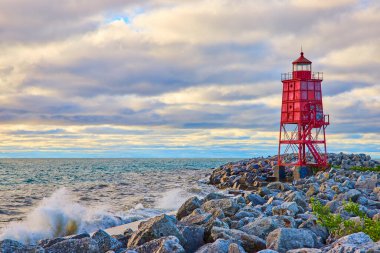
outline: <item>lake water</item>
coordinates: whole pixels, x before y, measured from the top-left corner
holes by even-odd
[[[57,236],[67,233],[61,231],[64,226],[68,231],[74,223],[76,232],[89,232],[93,230],[117,225],[148,217],[167,211],[176,209],[187,197],[197,195],[202,196],[215,189],[204,183],[212,168],[216,167],[231,161],[239,159],[228,159],[0,159],[0,238],[6,238],[15,239],[26,242],[33,242],[41,238]]]

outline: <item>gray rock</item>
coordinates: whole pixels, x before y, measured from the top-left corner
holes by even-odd
[[[273,250],[269,249],[265,249],[257,252],[258,253],[278,253],[278,251]]]
[[[206,223],[214,216],[210,213],[206,213],[201,210],[202,209],[196,209],[189,215],[181,219],[181,223],[187,224],[190,225],[192,224],[197,225],[201,225]]]
[[[133,249],[139,253],[185,253],[185,249],[183,248],[179,242],[178,238],[174,236],[166,236],[168,237],[164,237],[147,242],[140,246]]]
[[[269,234],[266,240],[266,244],[267,248],[276,250],[280,252],[285,252],[292,249],[305,248],[303,247],[310,248],[318,248],[320,245],[318,241],[317,237],[314,233],[309,230],[305,229],[283,228],[278,228]]]
[[[45,253],[69,253],[67,252],[74,253],[99,253],[101,252],[99,248],[98,243],[94,240],[88,237],[80,239],[70,239],[59,242],[45,249]]]
[[[259,218],[255,220],[240,228],[240,230],[252,235],[255,235],[265,240],[269,233],[280,227],[288,227],[292,228],[295,227],[295,223],[294,218],[287,216],[273,216],[269,217],[265,217]]]
[[[298,192],[299,191],[295,191],[293,192],[292,192],[285,197],[285,201],[288,202],[294,202],[305,210],[307,209],[308,205],[306,201],[305,202],[305,197],[304,193]]]
[[[355,188],[357,189],[368,190],[373,191],[373,190],[377,185],[377,174],[374,174],[373,176],[367,177],[363,175],[359,176],[355,184]]]
[[[321,250],[317,248],[302,248],[298,249],[289,250],[285,253],[322,253],[322,250]]]
[[[284,191],[289,190],[289,186],[288,185],[281,182],[272,182],[267,185],[267,188],[273,190],[277,190]]]
[[[212,209],[219,208],[223,211],[226,216],[232,216],[239,210],[239,206],[236,201],[237,200],[231,199],[214,199],[206,202],[200,207],[207,212],[211,211]]]
[[[367,251],[362,251],[360,250],[365,250],[370,248],[374,246],[374,244],[370,237],[366,234],[362,232],[358,232],[360,233],[356,233],[345,236],[339,239],[332,244],[327,247],[328,251],[325,252],[332,253],[348,253],[365,252]]]
[[[262,205],[262,204],[266,203],[266,200],[260,196],[261,195],[251,193],[251,194],[246,195],[245,197],[247,201],[251,203],[252,206],[258,205]]]
[[[194,252],[203,245],[204,245],[204,236],[205,230],[203,227],[197,226],[179,226],[179,230],[185,239],[185,243],[182,245],[186,252],[190,253]]]
[[[217,227],[213,227],[211,231],[211,238],[214,240],[221,239],[230,240],[233,242],[240,244],[245,250],[249,252],[256,251],[263,249],[265,249],[266,245],[264,240],[254,235],[250,235],[242,231],[234,229],[228,229]]]
[[[285,202],[281,204],[281,205],[273,207],[272,210],[273,215],[280,215],[295,216],[299,211],[300,210],[298,206],[295,202]]]
[[[99,249],[101,252],[105,252],[109,250],[116,250],[123,247],[122,243],[120,242],[116,239],[112,237],[107,233],[103,230],[98,230],[90,237],[97,242]]]
[[[185,240],[176,226],[176,222],[175,218],[164,214],[159,216],[152,218],[146,221],[141,222],[139,226],[137,231],[134,232],[130,239],[128,243],[128,247],[133,247],[141,245],[149,241],[163,237],[169,236],[171,235],[177,237],[181,243],[185,243]]]
[[[319,239],[321,243],[325,243],[327,238],[328,238],[329,234],[328,235],[328,230],[324,227],[318,224],[316,218],[310,218],[302,223],[298,228],[302,229],[308,229],[315,233]]]
[[[220,193],[214,192],[212,192],[208,194],[203,200],[205,202],[206,202],[213,199],[220,199],[227,198],[229,197],[225,195]]]
[[[30,247],[23,244],[17,241],[12,240],[8,239],[4,239],[6,240],[0,241],[0,252],[3,253],[42,253],[44,252],[43,248],[39,247]]]
[[[201,205],[201,201],[195,196],[194,196],[185,201],[178,210],[176,216],[178,220],[180,220],[184,217],[187,216],[192,213],[195,209],[200,207]]]
[[[215,241],[216,242],[206,244],[204,245],[195,252],[197,253],[229,253],[229,247],[232,242],[228,240],[219,239]]]
[[[350,190],[344,194],[344,200],[351,200],[355,202],[359,199],[358,198],[363,194],[361,192],[355,189],[352,189]]]
[[[235,243],[231,243],[228,248],[228,253],[246,253],[246,251],[239,245]]]

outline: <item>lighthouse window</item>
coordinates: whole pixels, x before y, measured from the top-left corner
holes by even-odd
[[[308,82],[308,90],[314,90],[314,83],[312,82]]]
[[[316,100],[321,100],[321,93],[320,92],[316,92],[315,94],[316,98]]]
[[[307,98],[307,91],[302,91],[301,95],[301,99],[306,100]]]
[[[317,91],[321,90],[321,84],[320,83],[316,83],[315,86],[315,90],[319,90]]]
[[[307,82],[302,81],[301,84],[301,89],[303,90],[307,90]]]

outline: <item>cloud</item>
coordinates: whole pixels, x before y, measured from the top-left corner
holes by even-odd
[[[82,153],[110,155],[110,150],[119,150],[119,155],[124,153],[151,155],[147,150],[155,150],[157,155],[163,156],[165,150],[181,150],[167,153],[172,155],[189,154],[237,154],[239,149],[244,157],[259,150],[275,154],[281,101],[280,73],[291,71],[291,61],[297,58],[301,44],[306,56],[313,61],[313,71],[324,71],[323,93],[325,113],[330,113],[332,123],[328,129],[329,144],[335,150],[363,150],[380,155],[378,144],[380,102],[378,96],[380,38],[378,33],[380,4],[376,2],[345,0],[331,2],[313,1],[215,1],[196,0],[188,1],[155,0],[143,1],[63,1],[56,4],[46,0],[26,1],[5,1],[0,3],[0,113],[4,142],[0,148],[10,156],[10,149],[19,150],[20,154],[34,154],[48,150],[70,154],[79,147]]]

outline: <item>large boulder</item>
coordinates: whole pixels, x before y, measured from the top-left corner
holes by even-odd
[[[255,220],[240,228],[240,230],[241,230],[251,235],[254,235],[259,237],[265,240],[269,233],[280,227],[288,227],[292,228],[295,227],[295,223],[294,218],[287,216],[272,216],[270,217],[265,217],[259,218]]]
[[[45,248],[45,252],[48,253],[68,253],[66,252],[75,253],[100,253],[103,251],[100,251],[98,244],[96,241],[88,237],[80,239],[70,239],[59,242],[47,248]]]
[[[133,247],[141,245],[152,240],[171,235],[177,237],[181,243],[185,243],[185,240],[180,232],[176,226],[176,218],[164,214],[159,216],[152,218],[146,221],[141,222],[139,226],[137,231],[134,232],[130,239],[128,243],[128,247]]]
[[[227,216],[233,216],[239,209],[240,208],[238,204],[235,199],[226,198],[222,199],[213,199],[206,202],[200,207],[207,212],[212,212],[212,210],[216,208],[220,208],[224,213]]]
[[[278,228],[270,233],[267,238],[266,243],[267,248],[279,251],[280,252],[285,252],[292,249],[305,248],[318,248],[321,246],[315,234],[309,230],[305,229],[285,228]]]
[[[308,229],[315,233],[320,241],[321,243],[325,243],[327,238],[328,238],[328,232],[327,228],[317,223],[317,219],[313,217],[314,218],[310,218],[302,223],[298,228],[301,228]]]
[[[374,174],[370,176],[365,176],[363,175],[359,176],[355,184],[355,188],[357,189],[373,191],[373,190],[377,185],[377,174]]]
[[[178,210],[176,216],[178,220],[181,220],[183,217],[187,216],[192,213],[195,209],[200,207],[201,205],[201,201],[198,199],[199,198],[195,196],[190,198],[182,204],[182,205]]]
[[[179,242],[178,238],[174,236],[166,236],[168,237],[164,237],[147,242],[140,246],[133,249],[135,251],[139,253],[185,253],[185,249],[183,248]]]
[[[97,230],[91,237],[92,239],[96,241],[101,252],[106,252],[109,250],[115,250],[119,249],[123,247],[122,243],[120,242],[116,239],[112,237],[107,233],[103,230]]]
[[[255,252],[260,250],[265,249],[266,245],[264,240],[254,235],[250,235],[242,231],[234,229],[229,229],[217,227],[213,227],[211,231],[211,238],[214,240],[221,239],[230,240],[241,245],[247,252]]]
[[[40,247],[35,248],[33,247],[29,247],[17,241],[12,240],[8,239],[4,239],[6,240],[0,241],[0,252],[3,253],[42,253],[45,251]]]
[[[185,248],[186,253],[192,253],[194,252],[203,245],[204,245],[204,238],[205,230],[203,227],[197,226],[179,226],[179,230],[185,239],[185,243],[183,244],[184,250]]]

